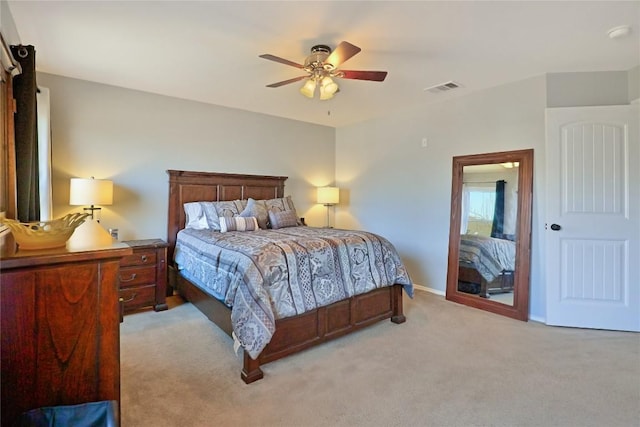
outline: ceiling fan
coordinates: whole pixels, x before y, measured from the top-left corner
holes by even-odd
[[[319,89],[320,100],[331,99],[340,89],[332,78],[340,78],[383,82],[387,75],[387,71],[370,71],[338,70],[340,65],[361,51],[360,48],[343,40],[333,51],[326,45],[316,45],[312,47],[309,55],[302,64],[291,61],[269,54],[264,54],[259,57],[295,67],[306,71],[307,75],[301,76],[267,85],[267,87],[275,88],[305,79],[307,80],[300,90],[303,95],[313,99],[317,85]]]

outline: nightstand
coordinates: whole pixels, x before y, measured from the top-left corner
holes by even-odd
[[[132,240],[123,242],[133,249],[133,255],[123,257],[120,264],[119,281],[119,294],[124,307],[124,312],[127,313],[143,307],[152,306],[155,311],[161,311],[169,309],[166,303],[167,269],[167,243],[160,239],[147,239],[145,240]]]

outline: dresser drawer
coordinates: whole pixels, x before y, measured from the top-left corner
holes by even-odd
[[[120,288],[150,284],[155,285],[156,279],[156,265],[149,265],[151,266],[127,267],[121,268],[119,274]]]
[[[141,307],[152,306],[157,302],[155,301],[156,289],[154,285],[150,285],[148,286],[144,286],[121,289],[119,295],[124,305],[124,311],[127,312]]]
[[[121,263],[121,267],[133,266],[140,265],[156,265],[156,251],[152,249],[147,250],[135,250],[133,255],[123,257]]]

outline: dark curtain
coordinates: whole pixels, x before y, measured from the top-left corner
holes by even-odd
[[[491,233],[491,237],[503,238],[504,230],[504,211],[505,205],[504,201],[505,197],[505,187],[506,181],[502,180],[498,180],[496,183],[496,196],[494,214],[492,228]]]
[[[33,46],[11,46],[11,50],[14,57],[21,65],[22,73],[13,79],[13,92],[16,102],[15,129],[17,211],[17,219],[24,222],[29,221],[35,221],[40,219],[38,155],[38,145],[36,95],[37,91],[35,63],[35,50]]]

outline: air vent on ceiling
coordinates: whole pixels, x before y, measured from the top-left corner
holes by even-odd
[[[430,87],[423,89],[427,91],[434,93],[438,93],[447,91],[459,88],[460,86],[461,85],[453,81],[449,81],[444,83],[443,83]]]

